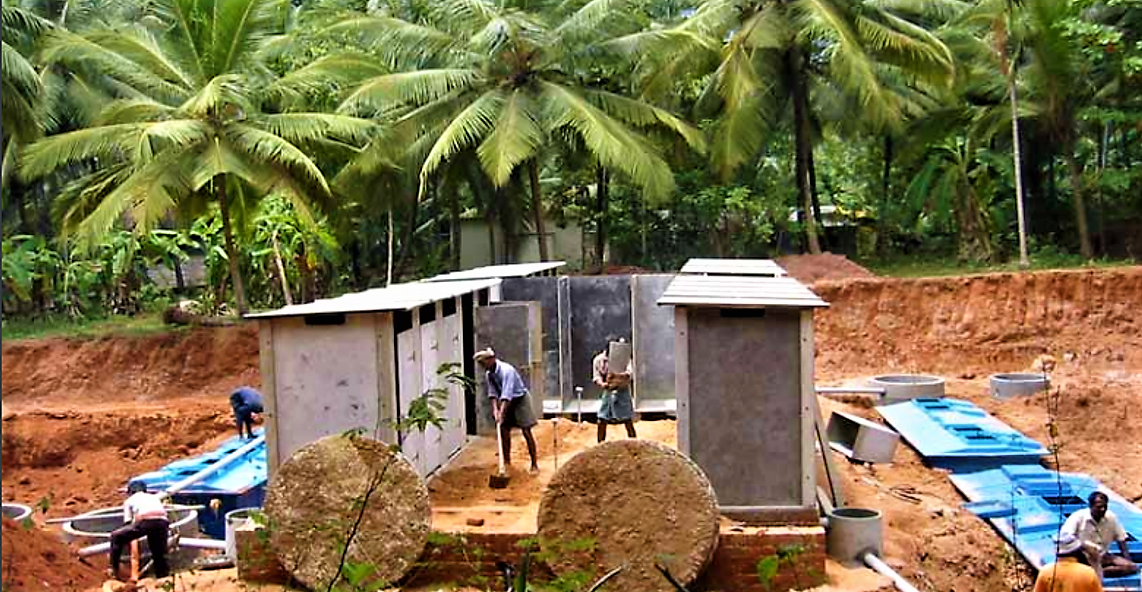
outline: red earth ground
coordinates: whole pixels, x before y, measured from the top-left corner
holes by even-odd
[[[987,378],[990,373],[1023,370],[1044,353],[1059,360],[1052,379],[1063,401],[1058,419],[1062,444],[1060,463],[1064,470],[1091,473],[1128,498],[1142,497],[1142,431],[1115,427],[1138,425],[1142,360],[1142,268],[981,275],[951,278],[902,280],[874,278],[844,258],[826,256],[815,273],[809,259],[787,264],[792,274],[810,281],[816,274],[829,278],[812,286],[832,307],[817,314],[817,383],[838,384],[888,372],[926,372],[948,377],[948,395],[972,400],[1034,438],[1047,442],[1045,395],[1003,403],[987,396]],[[3,498],[29,504],[50,495],[49,516],[66,515],[120,501],[117,489],[130,476],[207,448],[232,432],[226,394],[239,384],[259,385],[257,335],[254,327],[197,330],[159,336],[76,341],[53,339],[3,344]],[[957,508],[962,501],[941,473],[924,467],[913,451],[902,445],[893,464],[867,468],[841,462],[849,503],[882,509],[887,520],[886,547],[890,561],[922,589],[990,592],[1027,589],[1027,570],[985,524]],[[500,513],[485,528],[516,528],[538,500],[539,486],[508,491],[487,500],[485,459],[475,450],[461,458],[470,471],[449,471],[431,484],[439,522],[457,522],[478,508]],[[590,429],[562,424],[562,455],[590,443]],[[840,410],[876,417],[868,407],[822,399],[823,411]],[[645,424],[644,434],[668,441],[671,424]],[[547,425],[540,434],[541,456],[553,454],[553,432]]]

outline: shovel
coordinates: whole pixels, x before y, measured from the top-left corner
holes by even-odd
[[[489,487],[493,489],[503,489],[507,487],[510,481],[510,477],[506,474],[503,453],[503,441],[501,420],[496,422],[497,444],[498,474],[489,476]]]

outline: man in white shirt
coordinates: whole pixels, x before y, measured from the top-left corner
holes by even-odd
[[[1061,534],[1071,534],[1081,540],[1086,548],[1096,550],[1091,564],[1105,577],[1119,577],[1131,575],[1138,571],[1137,565],[1132,562],[1126,544],[1127,535],[1115,514],[1108,509],[1108,496],[1099,490],[1088,496],[1089,508],[1076,511],[1063,523]],[[1113,555],[1110,551],[1110,543],[1116,541],[1122,556]]]
[[[148,493],[146,484],[141,481],[133,481],[128,484],[129,497],[124,504],[124,521],[129,523],[111,533],[110,566],[110,576],[115,579],[119,578],[118,568],[123,549],[132,541],[146,537],[153,564],[155,577],[162,578],[170,574],[167,559],[167,541],[169,530],[169,522],[163,495]]]

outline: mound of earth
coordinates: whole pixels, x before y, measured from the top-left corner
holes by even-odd
[[[223,400],[233,388],[243,384],[260,385],[257,326],[249,325],[241,327],[193,330],[137,337],[110,337],[94,339],[58,339],[24,340],[3,343],[3,387],[5,414],[27,407],[60,409],[82,403],[87,408],[104,405],[110,401],[131,401],[137,404],[162,403],[169,399],[211,393]]]
[[[8,518],[2,518],[2,572],[0,578],[3,584],[2,589],[14,592],[79,592],[99,585],[103,580],[100,569],[84,561],[76,559],[73,551],[59,538],[32,525],[25,526]]]
[[[876,277],[871,271],[853,262],[843,255],[838,255],[830,253],[824,253],[817,255],[792,255],[779,258],[775,261],[792,277],[804,283],[812,283],[823,280],[842,280],[856,278],[865,278]]]
[[[1142,266],[1106,270],[1076,270],[1010,274],[1006,273],[944,278],[898,279],[859,279],[840,282],[818,282],[813,290],[831,305],[816,313],[817,379],[873,372],[927,372],[955,376],[1019,370],[1040,354],[1142,366],[1142,320],[1137,311],[1142,298]]]
[[[135,475],[160,468],[172,460],[200,453],[213,448],[221,438],[232,436],[233,424],[228,411],[203,409],[187,410],[174,408],[158,412],[129,413],[121,410],[112,413],[50,412],[21,413],[4,419],[1,450],[4,500],[33,503],[47,497],[49,515],[67,515],[123,502],[118,489]]]

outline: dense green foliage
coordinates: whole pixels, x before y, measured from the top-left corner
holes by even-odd
[[[465,220],[479,220],[504,231],[486,247],[504,263],[551,224],[582,228],[588,268],[607,263],[672,270],[690,256],[754,257],[828,249],[866,260],[898,261],[903,256],[951,258],[977,268],[1018,259],[1020,196],[1032,259],[1135,257],[1142,218],[1142,103],[1142,0],[564,0],[3,0],[3,302],[5,314],[94,317],[195,298],[206,313],[283,305],[459,267]],[[184,268],[200,270],[194,282],[184,281]],[[538,241],[536,253],[547,259],[548,241]]]

